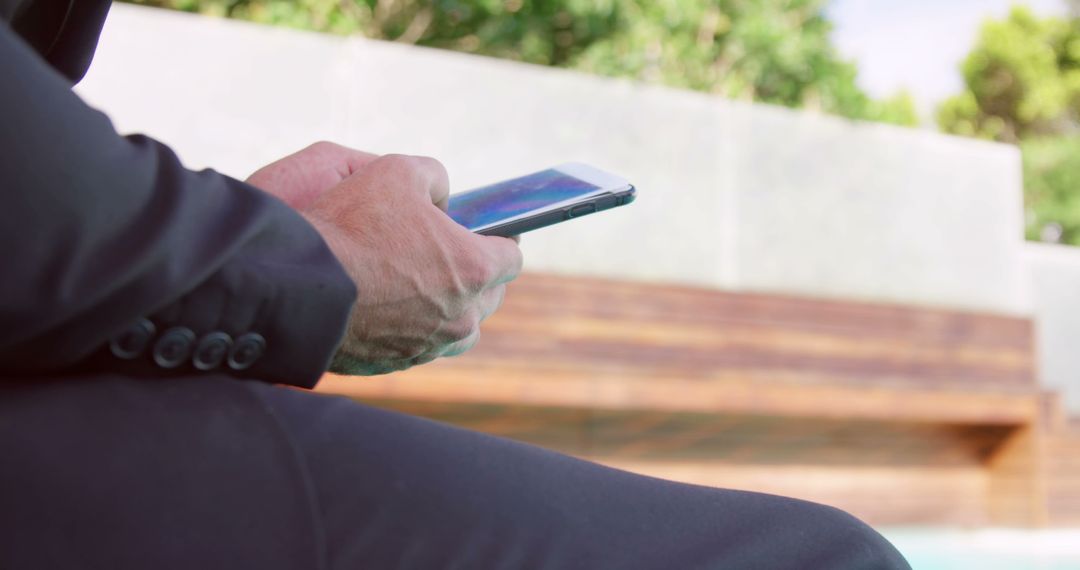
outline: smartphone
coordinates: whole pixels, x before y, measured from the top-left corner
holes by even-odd
[[[567,163],[528,175],[452,195],[449,200],[449,214],[454,220],[478,234],[508,237],[628,204],[634,200],[637,190],[622,178],[587,165],[578,163]]]

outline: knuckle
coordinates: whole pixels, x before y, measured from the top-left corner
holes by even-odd
[[[413,158],[415,170],[420,175],[427,185],[438,188],[449,186],[449,175],[444,165],[439,161],[433,158],[425,156],[414,156]]]
[[[477,268],[474,277],[478,279],[478,283],[485,286],[490,283],[496,280],[498,273],[494,264],[486,261],[481,262]]]
[[[440,354],[433,352],[429,352],[412,359],[409,363],[410,366],[417,366],[429,363],[439,358]]]
[[[454,342],[459,342],[467,339],[476,334],[479,328],[479,318],[475,311],[470,310],[465,316],[452,323],[448,331]]]
[[[318,152],[327,152],[334,151],[342,147],[332,142],[324,140],[320,140],[309,145],[306,150]]]
[[[480,338],[481,334],[479,328],[477,328],[474,333],[462,341],[458,354],[465,352],[469,350],[475,346],[478,342]]]
[[[407,181],[411,184],[420,185],[432,176],[433,166],[428,162],[438,164],[435,160],[430,158],[399,154],[390,154],[382,156],[379,160],[383,167],[400,179]]]
[[[378,162],[385,168],[392,171],[406,171],[410,170],[410,157],[406,155],[396,154],[387,154],[378,159]]]
[[[409,361],[421,357],[431,349],[427,344],[416,344],[400,349],[393,359],[400,361]]]
[[[506,287],[505,285],[500,285],[495,289],[493,290],[491,304],[486,315],[489,316],[500,309],[505,299]]]
[[[444,354],[446,356],[456,356],[468,351],[478,343],[480,336],[480,332],[478,328],[473,334],[453,344]]]
[[[494,270],[489,262],[480,250],[470,244],[464,244],[457,261],[458,276],[468,291],[475,291],[481,289],[490,282],[494,274]]]
[[[523,254],[520,248],[516,244],[512,249],[510,264],[512,270],[510,274],[515,277],[519,275],[523,269],[524,261]]]
[[[424,157],[402,154],[389,154],[381,156],[381,160],[389,166],[407,171],[416,172],[424,170],[429,167],[424,162],[428,160],[435,160]]]
[[[485,287],[496,279],[498,273],[493,263],[483,255],[476,254],[471,266],[470,277],[473,284],[479,288]]]
[[[429,157],[394,154],[379,157],[374,163],[385,178],[393,181],[394,186],[415,195],[432,196],[439,194],[448,194],[449,182],[447,171],[443,165],[435,159]]]
[[[426,156],[413,156],[412,159],[416,168],[422,170],[427,173],[438,176],[445,177],[446,173],[445,167],[441,162],[434,158]]]
[[[444,165],[438,160],[432,157],[426,156],[412,156],[414,168],[424,176],[428,181],[436,182],[448,180],[448,174]]]

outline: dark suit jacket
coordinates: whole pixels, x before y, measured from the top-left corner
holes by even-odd
[[[101,369],[138,376],[180,375],[210,371],[311,387],[326,368],[342,334],[356,289],[318,234],[302,217],[274,197],[244,183],[212,171],[187,171],[167,147],[145,136],[118,136],[106,116],[86,106],[69,88],[86,73],[110,2],[97,0],[0,0],[0,299],[0,376],[57,375]]]

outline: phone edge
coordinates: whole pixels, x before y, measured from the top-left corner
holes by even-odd
[[[636,188],[631,184],[624,190],[592,196],[584,200],[563,206],[555,210],[541,213],[537,215],[490,227],[474,232],[480,235],[504,237],[511,237],[560,223],[568,220],[586,216],[632,203],[636,198]],[[596,208],[588,213],[572,215],[570,210],[589,203],[596,204]]]

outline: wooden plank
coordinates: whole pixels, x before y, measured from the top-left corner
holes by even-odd
[[[838,358],[880,359],[901,357],[933,365],[940,365],[951,361],[970,366],[1021,368],[1031,365],[1031,352],[1024,347],[1003,347],[980,345],[956,345],[926,342],[924,338],[914,338],[898,344],[898,339],[860,335],[838,334],[833,330],[806,330],[779,328],[773,324],[745,322],[720,326],[714,323],[679,323],[644,319],[574,316],[548,312],[525,316],[509,311],[504,318],[494,317],[483,329],[496,337],[537,336],[557,339],[559,344],[584,342],[593,339],[603,339],[608,342],[654,346],[665,350],[683,348],[718,350],[733,349],[752,352],[765,350],[809,355],[813,354]],[[513,343],[499,343],[499,349],[512,348]]]
[[[555,299],[565,314],[604,318],[636,318],[648,321],[662,320],[677,324],[697,323],[724,327],[740,323],[760,323],[788,330],[805,330],[848,335],[861,338],[870,335],[886,338],[924,339],[926,343],[965,346],[978,345],[999,348],[1010,347],[1028,351],[1033,347],[1032,325],[1029,319],[1007,316],[892,305],[725,291],[661,284],[628,283],[623,281],[536,274],[526,274],[511,285],[503,312],[519,312],[523,315],[547,312]]]
[[[769,413],[780,406],[771,395],[771,386],[798,391],[800,385],[820,387],[796,394],[812,399],[854,395],[841,387],[872,388],[860,402],[839,402],[841,415],[862,407],[862,413],[919,413],[887,410],[881,399],[894,394],[930,405],[929,419],[939,419],[946,410],[932,401],[940,395],[965,418],[986,414],[1010,421],[1029,416],[1027,394],[1035,390],[1031,326],[1027,319],[905,307],[722,292],[692,288],[527,274],[515,283],[502,310],[484,325],[481,343],[467,355],[394,376],[408,382],[406,386],[380,380],[358,388],[330,378],[325,386],[361,396],[424,395],[476,401],[506,402],[519,396],[528,404],[589,406],[595,394],[601,406],[648,406],[651,399],[666,410],[684,401],[693,408],[743,410],[751,399],[769,399]],[[958,395],[962,390],[1023,395],[1013,405],[1010,397],[990,396],[964,404]],[[913,388],[933,395],[896,392],[899,388]],[[731,393],[730,403],[717,403]],[[1001,413],[989,411],[1001,405]]]
[[[987,491],[987,503],[991,521],[995,524],[1015,526],[1045,526],[1049,521],[1047,506],[1048,499],[1044,466],[1043,435],[1037,421],[1017,429],[994,452],[987,463],[988,486]]]
[[[1059,424],[1058,429],[1050,431],[1045,435],[1046,457],[1045,461],[1048,513],[1050,523],[1059,526],[1080,526],[1080,426],[1071,421],[1064,421]]]
[[[484,326],[485,338],[468,358],[475,360],[557,358],[586,367],[618,362],[640,367],[669,368],[706,374],[718,371],[807,372],[830,376],[841,382],[878,383],[904,382],[918,385],[962,384],[976,388],[1003,386],[1035,387],[1031,324],[1027,319],[912,308],[729,293],[667,286],[633,284],[547,276],[527,276],[515,284],[503,309]]]
[[[745,375],[701,379],[635,375],[619,370],[568,371],[537,366],[529,369],[494,366],[490,368],[448,365],[441,361],[407,372],[384,377],[354,378],[326,375],[317,390],[359,398],[548,406],[591,409],[658,410],[678,412],[750,413],[767,415],[830,418],[861,418],[890,420],[1017,425],[1035,421],[1040,405],[1038,394],[1016,393],[972,393],[961,390],[921,390],[904,387],[809,385],[765,378],[747,380]]]

